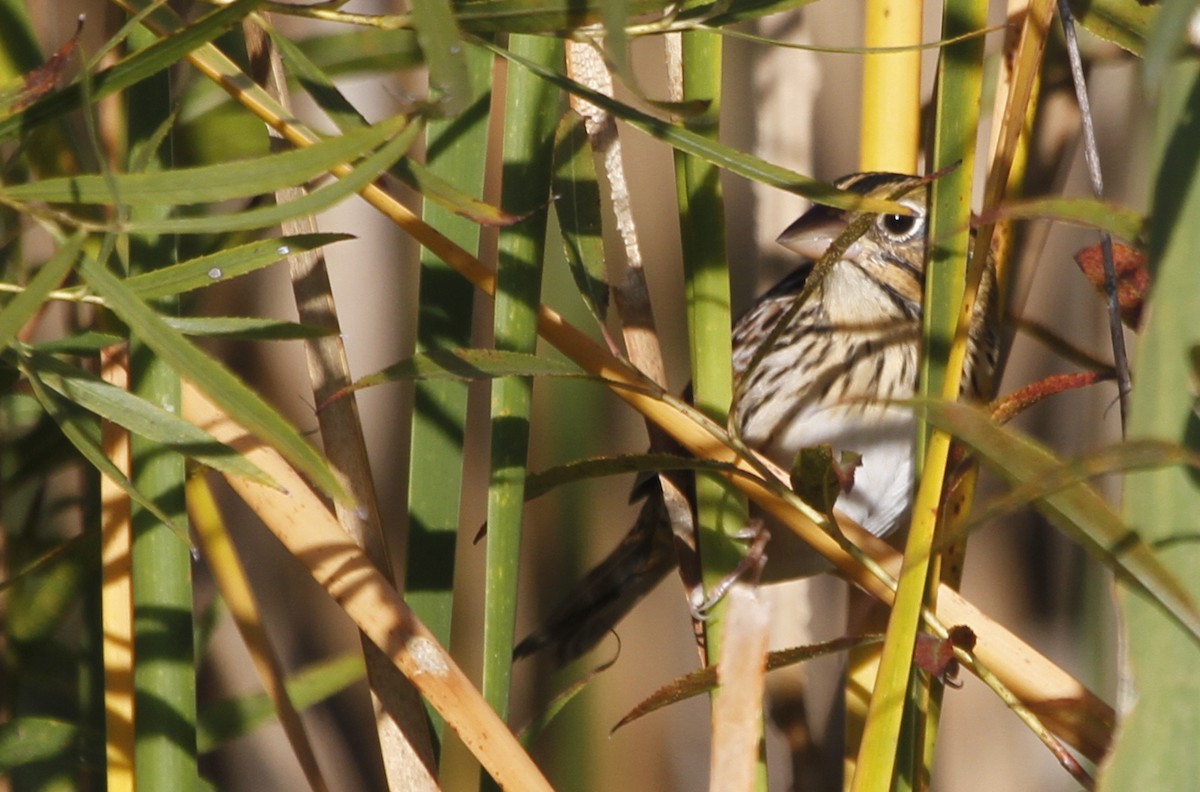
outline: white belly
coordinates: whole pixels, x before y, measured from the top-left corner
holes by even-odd
[[[839,497],[835,507],[876,536],[882,536],[896,529],[908,511],[913,490],[913,450],[915,435],[915,419],[909,409],[895,406],[868,406],[851,404],[809,408],[804,415],[784,424],[787,428],[777,436],[753,439],[753,443],[779,464],[789,467],[800,449],[826,444],[832,447],[836,456],[843,451],[852,451],[862,455],[862,465],[856,470],[852,489]]]

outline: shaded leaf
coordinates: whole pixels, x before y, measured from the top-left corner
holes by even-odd
[[[1034,505],[1053,523],[1126,581],[1142,589],[1195,638],[1200,642],[1200,614],[1191,597],[1136,531],[1128,527],[1097,492],[1086,484],[1079,482],[1049,494]],[[992,468],[1011,483],[1029,485],[1053,475],[1063,464],[1036,441],[995,424],[982,410],[970,405],[936,401],[915,403],[915,410],[931,423],[969,446]]]
[[[51,760],[65,761],[67,752],[73,751],[79,732],[78,727],[73,723],[53,718],[34,716],[24,716],[14,718],[0,725],[0,772],[8,773],[27,764]]]
[[[790,481],[793,491],[805,502],[820,512],[827,514],[831,513],[835,502],[841,494],[852,486],[852,480],[847,482],[838,462],[834,459],[832,447],[826,444],[814,447],[801,449],[794,459],[790,472]]]
[[[275,720],[275,708],[269,697],[265,693],[224,700],[202,709],[198,714],[197,751],[207,753],[230,741],[250,733],[261,726]],[[340,692],[364,677],[365,668],[360,654],[351,654],[324,661],[304,669],[286,681],[285,685],[289,696],[298,710],[303,710]]]
[[[1157,12],[1157,3],[1136,2],[1132,0],[1071,0],[1070,4],[1075,17],[1087,30],[1100,38],[1111,42],[1136,55],[1146,54],[1149,33]]]
[[[1136,240],[1142,237],[1145,225],[1145,217],[1136,211],[1092,198],[1067,198],[1050,197],[1003,203],[978,218],[976,224],[1018,219],[1033,219],[1059,221],[1109,231],[1115,236],[1128,240]]]
[[[131,432],[173,449],[217,470],[272,486],[273,482],[268,475],[241,455],[196,426],[124,389],[117,387],[93,374],[48,355],[29,350],[25,353],[22,368],[30,375],[74,404]]]
[[[555,146],[556,167],[552,190],[566,258],[580,296],[599,325],[604,326],[611,292],[605,278],[605,264],[602,231],[600,190],[592,152],[582,118],[569,112],[559,124]]]

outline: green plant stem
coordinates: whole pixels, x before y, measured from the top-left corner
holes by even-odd
[[[729,268],[727,259],[724,208],[719,169],[710,163],[676,150],[675,161],[687,308],[694,406],[718,423],[724,425],[733,393],[731,362],[732,350]],[[735,570],[746,548],[731,536],[747,526],[747,502],[728,481],[714,476],[696,475],[697,523],[704,589],[710,591]],[[697,131],[714,140],[718,139],[722,68],[722,39],[718,34],[706,32],[681,33],[682,100],[709,103]],[[720,654],[720,635],[725,609],[723,601],[711,610],[705,624],[707,662],[715,663]],[[756,782],[760,790],[766,787],[765,763],[760,760]]]
[[[419,382],[415,385],[409,469],[406,595],[412,608],[444,645],[450,645],[456,539],[458,530],[467,398],[467,384],[448,380]],[[466,50],[472,99],[463,116],[429,121],[426,136],[427,164],[430,170],[472,196],[482,196],[486,157],[478,156],[487,146],[492,56],[472,46]],[[417,343],[419,351],[470,346],[474,289],[441,260],[423,247],[422,251]],[[432,201],[425,201],[423,219],[466,250],[478,251],[479,225]],[[428,707],[437,740],[441,740],[444,722],[432,707]]]
[[[135,503],[132,514],[133,540],[133,569],[136,736],[135,772],[139,788],[189,791],[197,785],[195,660],[193,645],[191,550],[176,532]],[[172,100],[169,73],[163,72],[145,81],[128,95],[130,152],[128,170],[171,167],[171,139],[160,140],[162,126],[171,122]],[[184,491],[185,461],[181,455],[163,450],[161,445],[134,435],[131,439],[132,482],[178,525],[187,525]],[[130,388],[135,394],[167,410],[181,414],[181,386],[178,374],[136,336],[130,338]],[[177,262],[176,238],[136,236],[129,239],[129,268],[134,274]],[[153,305],[164,314],[178,313],[178,298],[163,298]],[[135,46],[148,46],[158,38],[141,28],[130,39]],[[146,208],[141,216],[165,217],[172,207],[160,206]]]
[[[550,189],[555,128],[562,111],[562,93],[525,69],[508,70],[504,131],[502,204],[506,210],[528,217],[500,233],[494,332],[496,349],[527,352],[535,351],[547,220],[546,208]],[[492,387],[491,478],[488,495],[488,531],[482,692],[503,719],[507,717],[512,661],[520,544],[528,445],[532,379],[507,377],[496,380]],[[552,38],[514,35],[510,40],[511,49],[545,66],[563,64],[563,42]]]

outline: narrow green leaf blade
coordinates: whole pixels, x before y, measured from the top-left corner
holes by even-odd
[[[110,175],[94,174],[54,178],[1,187],[0,194],[14,201],[42,201],[65,204],[111,204],[118,201],[128,205],[186,205],[240,199],[271,193],[281,188],[299,185],[325,174],[340,164],[352,161],[399,135],[411,125],[405,116],[395,116],[375,125],[334,137],[304,148],[252,159],[188,168]],[[115,182],[117,191],[115,196],[110,185]]]
[[[16,295],[0,312],[0,347],[7,346],[26,323],[41,307],[50,291],[58,287],[74,264],[85,238],[84,232],[77,232],[43,265],[24,290]]]
[[[194,347],[126,287],[122,282],[94,260],[85,257],[79,268],[93,290],[107,301],[108,305],[146,344],[223,409],[235,420],[277,451],[313,481],[322,490],[336,499],[345,500],[345,492],[327,463],[283,417],[229,371]]]
[[[275,486],[273,480],[257,466],[201,429],[123,389],[119,388],[84,370],[70,365],[49,355],[28,351],[23,365],[27,371],[34,371],[41,382],[78,406],[128,430],[197,460],[215,469],[270,486]]]
[[[447,116],[457,115],[466,107],[471,98],[470,83],[462,43],[459,36],[453,8],[448,0],[413,0],[411,6],[418,39],[428,68],[430,85],[433,90],[431,97],[440,113]]]
[[[181,294],[216,283],[226,281],[268,266],[292,254],[311,251],[332,243],[355,238],[349,234],[325,233],[286,236],[254,242],[191,259],[165,268],[146,272],[128,278],[125,283],[140,299],[149,300]]]
[[[883,212],[909,211],[897,203],[841,191],[828,184],[765,161],[643,112],[588,88],[562,74],[539,65],[510,51],[483,41],[482,46],[536,74],[549,82],[606,110],[632,126],[682,151],[696,156],[714,165],[752,180],[809,198],[815,202],[834,207],[856,211]]]
[[[1092,487],[1081,481],[1046,495],[1036,506],[1053,523],[1123,578],[1144,590],[1174,619],[1200,642],[1200,613],[1193,597],[1147,543],[1147,539],[1124,522]],[[979,408],[964,404],[930,401],[916,405],[917,412],[935,426],[949,433],[979,454],[983,461],[1007,480],[1018,485],[1033,486],[1037,481],[1053,476],[1063,464],[1040,444],[1007,428],[998,426]]]

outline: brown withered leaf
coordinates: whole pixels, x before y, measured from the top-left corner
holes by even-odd
[[[54,89],[63,73],[68,60],[75,50],[84,25],[85,15],[80,15],[75,32],[44,64],[27,73],[15,100],[9,109],[13,112],[19,112]]]
[[[1140,325],[1143,303],[1150,286],[1150,277],[1145,254],[1129,245],[1114,241],[1113,248],[1118,300],[1122,321],[1135,331]],[[1074,258],[1087,279],[1103,294],[1105,281],[1103,255],[1100,243],[1078,250]]]

